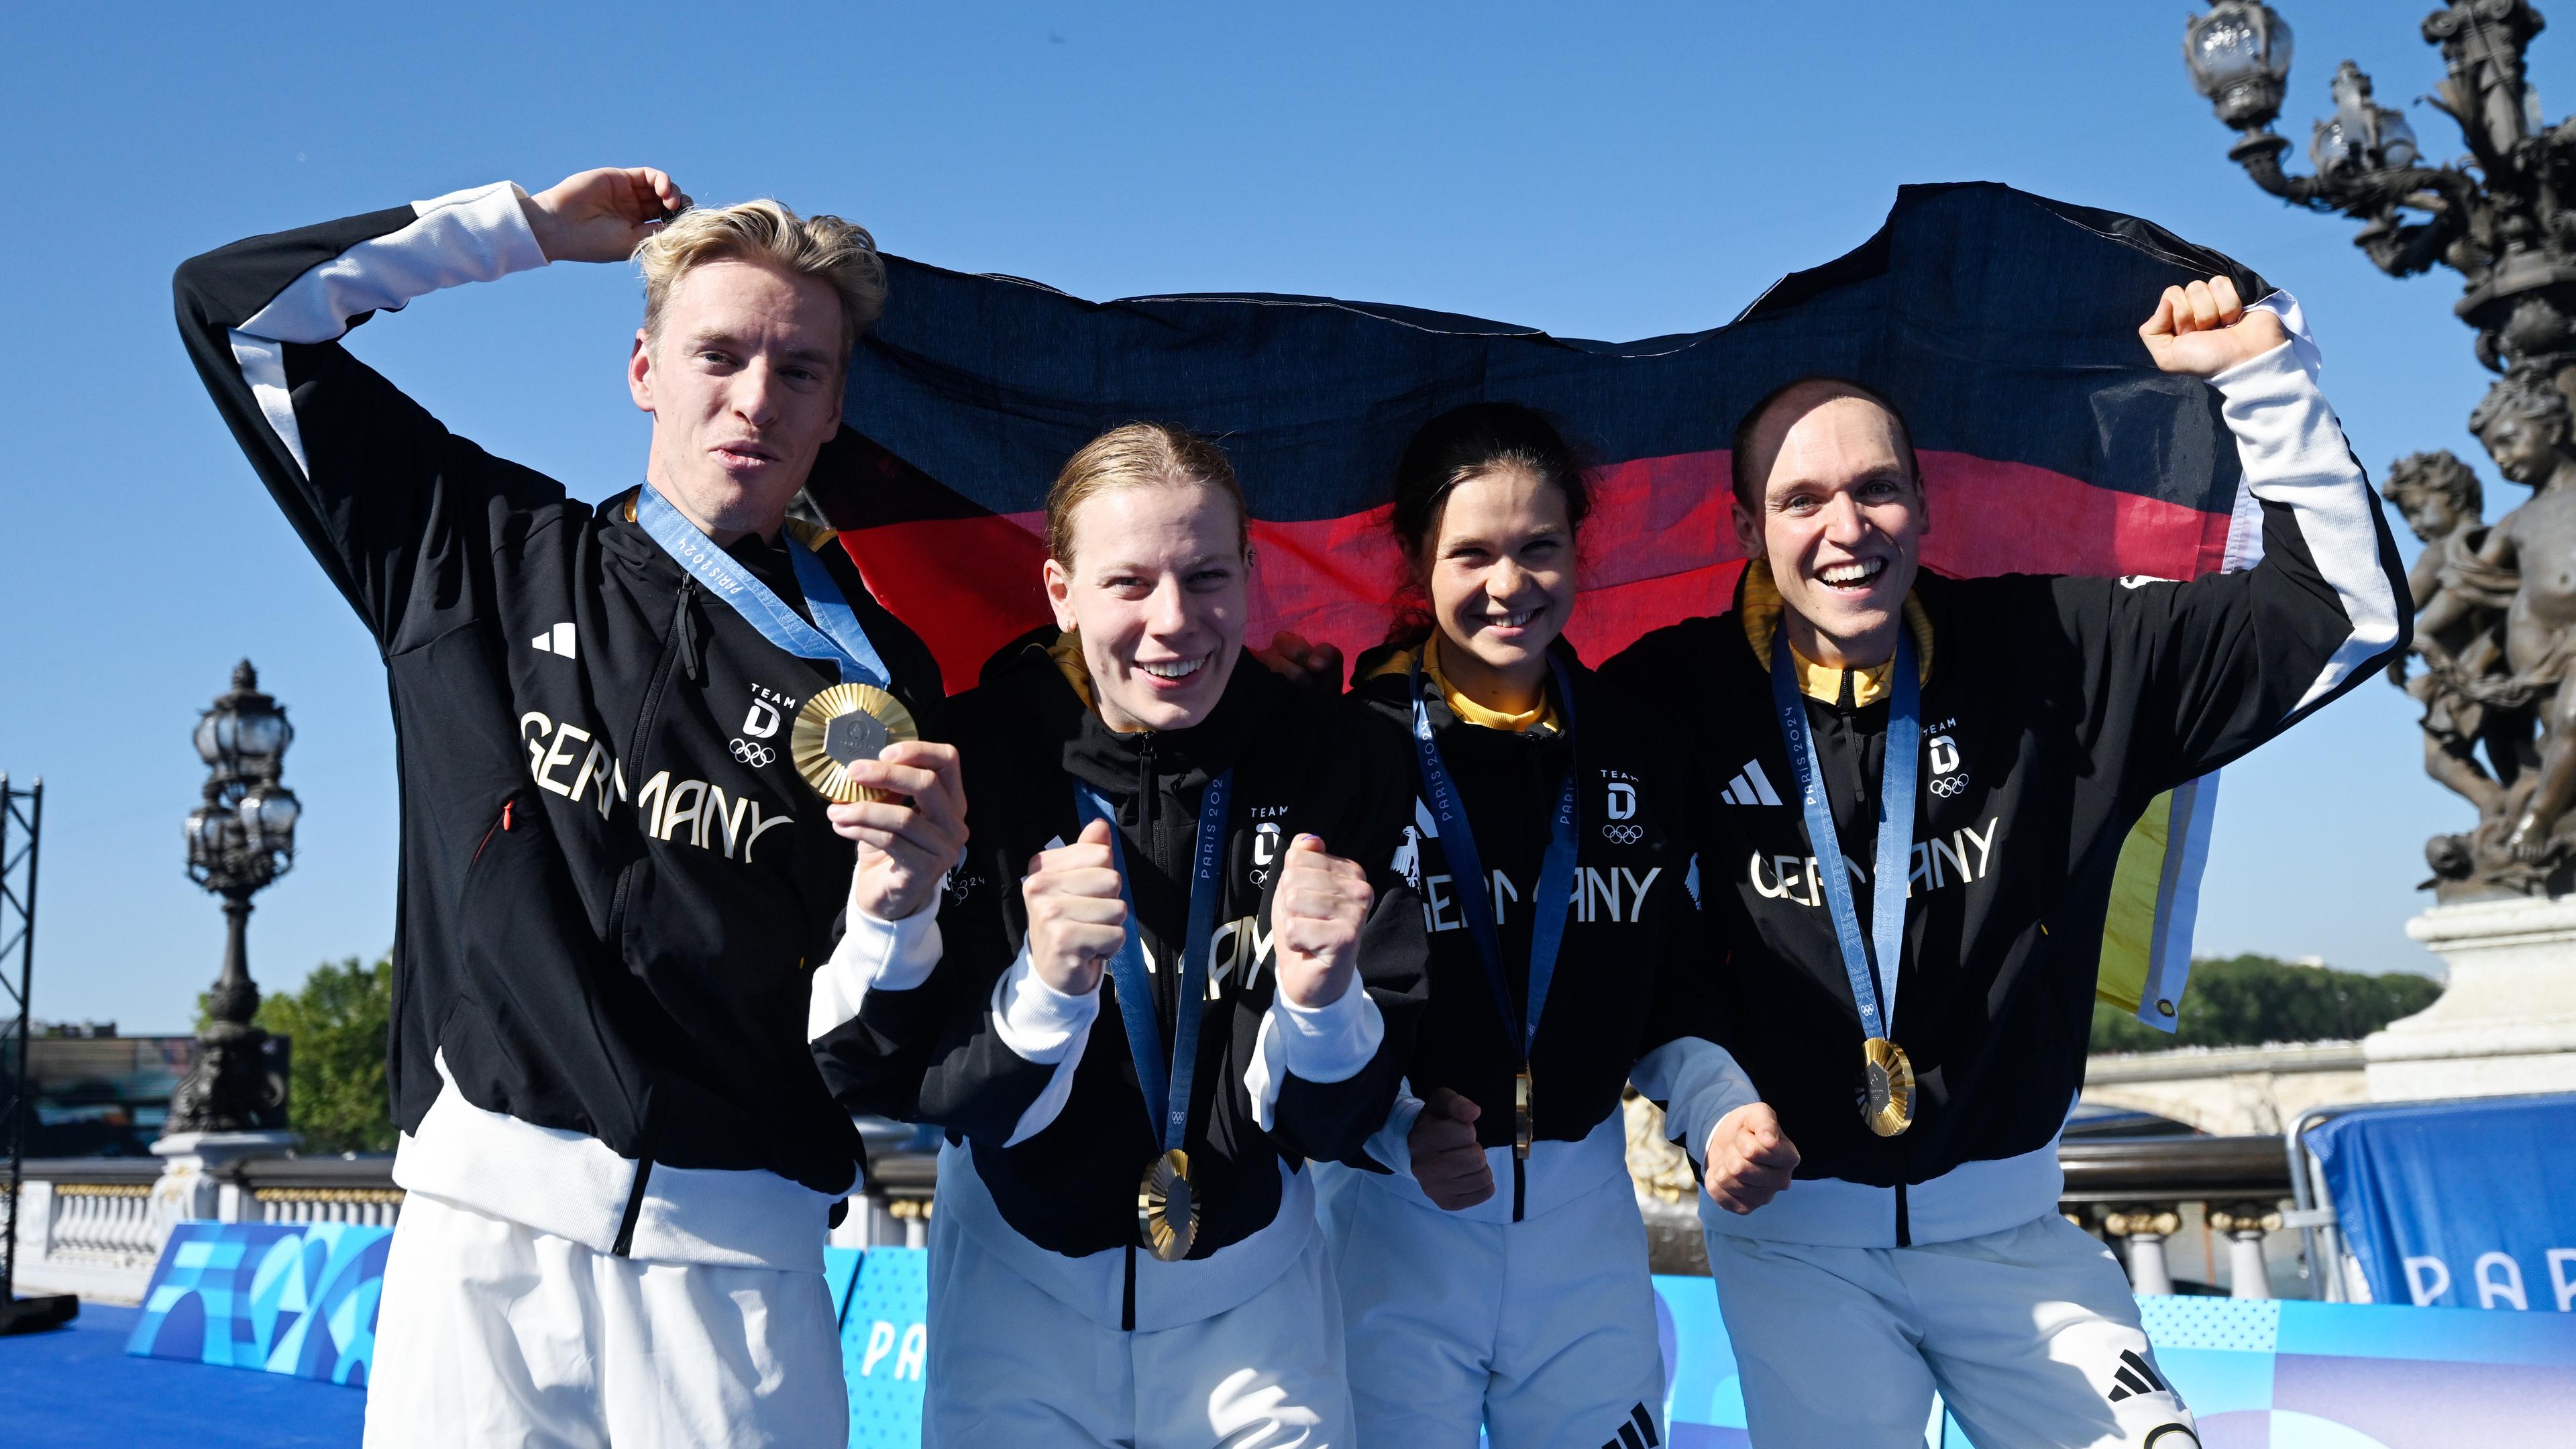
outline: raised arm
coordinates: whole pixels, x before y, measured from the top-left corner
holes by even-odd
[[[550,258],[620,260],[682,195],[659,172],[586,172],[533,199],[507,181],[381,211],[238,242],[186,261],[173,279],[179,325],[193,362],[251,463],[305,541],[388,652],[440,626],[435,619],[472,595],[457,574],[471,570],[477,550],[458,546],[485,535],[493,508],[534,508],[562,499],[561,486],[455,438],[422,408],[340,346],[349,329],[434,290],[543,266]]]
[[[2365,476],[2316,382],[2318,355],[2300,325],[2296,303],[2282,293],[2246,309],[2224,279],[2169,290],[2140,334],[2160,368],[2206,379],[2217,392],[2261,518],[2261,557],[2252,567],[2191,581],[2068,579],[2055,581],[2060,616],[2074,633],[2096,635],[2103,677],[2114,685],[2098,702],[2130,716],[2126,783],[2149,794],[2202,775],[2270,739],[2372,673],[2406,646],[2411,615],[2403,568]]]

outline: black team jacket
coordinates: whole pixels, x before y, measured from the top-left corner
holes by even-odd
[[[1446,1087],[1480,1107],[1476,1131],[1495,1173],[1496,1197],[1463,1213],[1479,1219],[1522,1222],[1626,1174],[1622,1095],[1633,1074],[1641,1090],[1667,1109],[1668,1130],[1698,1148],[1725,1111],[1754,1099],[1747,1081],[1720,1046],[1719,951],[1695,902],[1700,886],[1687,753],[1661,720],[1587,671],[1560,645],[1574,699],[1572,734],[1545,729],[1517,733],[1460,720],[1429,678],[1425,711],[1475,837],[1515,1010],[1525,1014],[1537,887],[1563,772],[1575,770],[1577,869],[1554,975],[1530,1055],[1535,1138],[1527,1160],[1515,1155],[1514,1078],[1522,1063],[1459,905],[1461,889],[1415,760],[1413,827],[1430,949],[1431,996],[1406,1070],[1410,1091],[1369,1151],[1392,1179],[1377,1185],[1418,1197],[1405,1140],[1425,1095]],[[1413,649],[1364,655],[1353,695],[1409,737],[1413,723]]]
[[[642,1259],[819,1270],[828,1213],[853,1184],[863,1151],[850,1119],[827,1094],[807,1045],[810,973],[833,948],[854,858],[785,756],[795,710],[838,669],[786,654],[704,589],[627,517],[632,490],[597,508],[567,497],[564,485],[458,437],[341,345],[346,330],[432,290],[544,264],[513,187],[505,184],[237,243],[185,262],[175,278],[179,326],[193,360],[253,467],[374,638],[386,666],[398,744],[400,871],[389,1067],[401,1185],[593,1247]],[[818,550],[914,711],[940,700],[940,672],[925,647],[872,599],[841,548]],[[804,609],[785,551],[749,540],[734,552],[784,598]]]
[[[987,671],[986,682],[951,702],[940,729],[962,752],[972,837],[940,910],[944,958],[882,973],[860,990],[852,1024],[826,1037],[826,1072],[852,1109],[911,1117],[946,1129],[937,1209],[1043,1289],[1103,1324],[1154,1330],[1220,1313],[1268,1285],[1318,1234],[1308,1160],[1349,1158],[1387,1118],[1425,990],[1425,947],[1415,891],[1393,865],[1410,817],[1410,771],[1401,739],[1349,703],[1289,685],[1245,654],[1210,716],[1190,729],[1120,735],[1101,723],[1046,649],[1031,646]],[[1188,1259],[1163,1264],[1139,1247],[1138,1182],[1159,1151],[1109,976],[1090,998],[1053,993],[1026,966],[1022,876],[1033,854],[1079,836],[1074,780],[1086,782],[1114,807],[1166,1044],[1188,907],[1198,806],[1208,780],[1230,767],[1235,773],[1186,1147],[1204,1213]],[[1275,1001],[1270,897],[1287,844],[1302,832],[1367,868],[1375,896],[1351,989],[1338,1003],[1302,1013]]]
[[[1604,678],[1665,708],[1693,732],[1702,765],[1706,901],[1729,941],[1727,1041],[1803,1156],[1791,1188],[1742,1218],[1702,1206],[1710,1230],[1761,1239],[1871,1248],[1954,1240],[2017,1226],[2054,1210],[2062,1184],[2055,1144],[2083,1081],[2106,909],[2122,842],[2155,796],[2239,758],[2376,672],[2407,639],[2403,569],[2369,487],[2314,379],[2313,349],[2300,337],[2212,379],[2260,512],[2260,563],[2192,581],[2025,576],[1951,580],[1925,573],[1915,588],[1934,646],[1920,701],[1921,759],[1895,1035],[1919,1075],[1917,1121],[1902,1136],[1874,1137],[1859,1113],[1862,1030],[1807,838],[1786,744],[1770,706],[1768,658],[1749,641],[1743,610],[1653,631],[1603,668]],[[1804,702],[1866,935],[1888,705],[1851,708],[1849,698]]]

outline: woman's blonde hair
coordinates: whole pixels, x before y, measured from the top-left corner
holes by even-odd
[[[834,215],[803,218],[776,200],[763,198],[723,207],[693,208],[682,213],[639,246],[634,258],[645,282],[646,306],[643,326],[648,337],[658,342],[664,309],[678,280],[695,266],[726,259],[766,262],[797,276],[821,278],[835,290],[845,327],[844,349],[850,348],[882,312],[887,289],[885,269],[869,231]]]
[[[1248,546],[1248,525],[1242,492],[1231,465],[1216,444],[1176,427],[1139,421],[1114,428],[1081,447],[1066,463],[1047,494],[1045,543],[1049,557],[1069,567],[1073,561],[1073,520],[1079,507],[1095,495],[1115,489],[1151,486],[1199,486],[1224,496],[1235,512],[1239,549]]]

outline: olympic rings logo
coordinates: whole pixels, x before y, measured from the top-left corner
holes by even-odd
[[[1968,786],[1968,780],[1963,776],[1954,776],[1933,779],[1927,787],[1935,795],[1945,799],[1955,797],[1963,793]]]
[[[731,755],[738,761],[756,769],[768,767],[777,758],[772,748],[737,738],[731,741]]]
[[[1604,836],[1614,843],[1625,845],[1634,845],[1642,839],[1644,832],[1642,825],[1633,823],[1606,823],[1602,828]]]

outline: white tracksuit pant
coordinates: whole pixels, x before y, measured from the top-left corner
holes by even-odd
[[[1973,1442],[1991,1449],[2053,1445],[2068,1449],[2189,1449],[2197,1444],[2192,1416],[2158,1371],[2129,1286],[2106,1246],[2053,1213],[2014,1228],[1956,1241],[1897,1248],[1823,1247],[1705,1233],[1719,1304],[1738,1361],[1751,1440],[1762,1449],[1913,1449],[1921,1445],[1936,1389]]]
[[[1343,1168],[1323,1169],[1325,1209],[1341,1289],[1353,1397],[1362,1449],[1476,1449],[1481,1424],[1495,1449],[1638,1449],[1664,1439],[1665,1378],[1646,1234],[1624,1163],[1623,1119],[1614,1112],[1592,1143],[1541,1143],[1538,1149],[1590,1178],[1589,1186],[1565,1185],[1520,1222],[1511,1222],[1511,1150],[1496,1149],[1497,1197],[1464,1212],[1445,1212],[1425,1199],[1409,1174],[1385,1176]]]
[[[1303,1230],[1307,1240],[1273,1282],[1222,1312],[1169,1326],[1129,1331],[1076,1310],[985,1244],[964,1220],[978,1216],[984,1232],[1009,1231],[987,1207],[980,1216],[956,1200],[973,1185],[958,1180],[944,1153],[940,1204],[931,1221],[928,1333],[922,1444],[928,1449],[976,1449],[1020,1445],[1059,1449],[1347,1449],[1354,1445],[1336,1296],[1320,1233],[1291,1219],[1284,1228]],[[1202,1265],[1140,1261],[1160,1279]],[[1296,1215],[1312,1213],[1301,1196],[1290,1203]]]
[[[848,1405],[837,1325],[827,1286],[819,1273],[652,1262],[617,1257],[415,1191],[398,1219],[383,1280],[365,1422],[368,1449],[501,1445],[556,1449],[642,1449],[719,1444],[839,1449],[848,1442]]]

